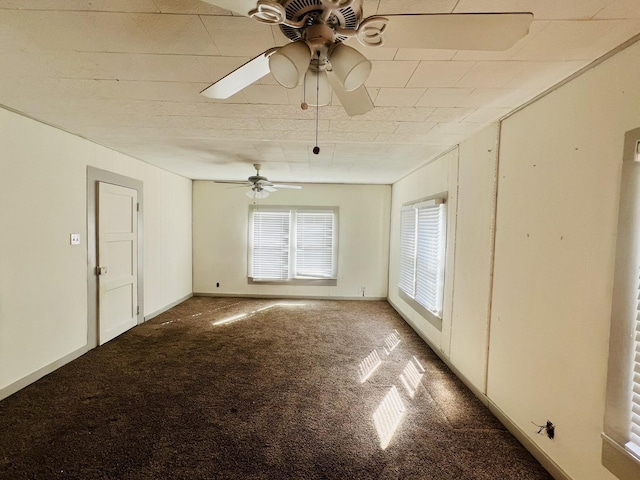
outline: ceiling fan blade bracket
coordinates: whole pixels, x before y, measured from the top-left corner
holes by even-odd
[[[389,20],[388,18],[380,16],[372,16],[363,20],[359,25],[356,36],[359,42],[363,45],[369,47],[381,47],[384,43],[384,33],[387,27]]]
[[[255,9],[254,9],[249,12],[249,16],[253,19],[261,23],[272,24],[280,24],[286,21],[286,10],[281,4],[273,0],[259,0]]]

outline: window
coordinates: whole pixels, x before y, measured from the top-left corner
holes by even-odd
[[[621,480],[640,479],[640,279],[640,164],[637,160],[640,141],[640,128],[626,133],[622,166],[616,252],[609,346],[609,357],[604,428],[602,435],[602,464]]]
[[[399,290],[438,319],[442,317],[443,286],[444,282],[445,234],[446,207],[442,198],[405,206],[401,212],[400,267],[398,286]]]
[[[287,282],[298,280],[323,280],[336,278],[337,252],[337,208],[291,207],[252,207],[250,212],[249,253],[249,278],[254,281]]]

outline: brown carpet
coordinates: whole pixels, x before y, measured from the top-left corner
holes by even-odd
[[[104,345],[0,402],[0,479],[271,479],[552,479],[385,302],[262,300],[195,297]],[[376,354],[382,363],[363,383],[362,378],[376,362]],[[236,317],[231,323],[213,323]]]

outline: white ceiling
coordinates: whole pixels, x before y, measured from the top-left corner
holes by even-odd
[[[319,156],[311,153],[315,142],[315,109],[301,110],[302,92],[280,87],[270,75],[227,100],[210,100],[198,94],[202,89],[268,48],[289,42],[276,27],[264,25],[197,0],[0,0],[0,104],[144,161],[193,179],[240,180],[253,173],[252,163],[263,163],[263,174],[276,181],[339,183],[391,183],[640,33],[640,0],[364,0],[364,15],[408,13],[531,12],[535,15],[529,34],[505,52],[485,52],[376,48],[361,48],[373,62],[373,71],[365,84],[376,108],[361,117],[347,117],[337,99],[319,110]]]

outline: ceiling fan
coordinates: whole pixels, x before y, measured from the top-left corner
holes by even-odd
[[[279,25],[282,32],[292,43],[269,49],[228,74],[201,92],[205,96],[218,99],[228,98],[269,73],[284,87],[294,88],[303,82],[304,90],[302,108],[329,104],[332,88],[349,116],[363,114],[375,108],[364,85],[371,71],[372,64],[362,53],[348,45],[356,40],[366,47],[378,47],[469,50],[506,50],[527,34],[533,18],[531,13],[436,14],[375,15],[363,19],[362,0],[205,0],[206,2],[269,25]]]
[[[298,185],[282,184],[275,184],[271,182],[265,177],[260,174],[261,164],[255,164],[253,165],[256,170],[256,174],[248,177],[247,181],[228,181],[222,180],[214,181],[214,183],[221,183],[241,185],[251,187],[246,193],[247,196],[253,199],[262,199],[268,197],[270,193],[275,192],[279,189],[301,189],[302,187]]]

